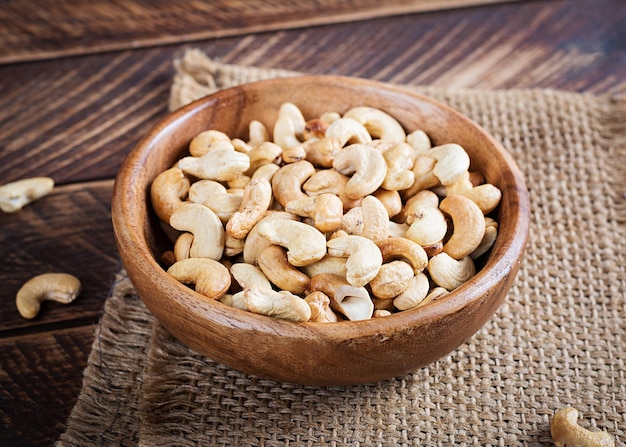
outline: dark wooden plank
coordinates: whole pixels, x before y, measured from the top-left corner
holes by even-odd
[[[51,194],[13,214],[0,213],[0,277],[3,285],[0,289],[0,338],[28,331],[42,331],[70,325],[94,323],[98,320],[116,272],[120,267],[112,229],[110,210],[110,200],[113,182],[109,180],[85,184],[58,186]],[[19,314],[15,306],[15,294],[23,283],[31,277],[45,272],[66,272],[76,276],[82,281],[83,291],[73,303],[66,305],[45,301],[38,316],[33,320],[25,320]]]
[[[383,2],[368,0],[303,2],[294,0],[255,0],[243,2],[228,1],[220,2],[173,2],[165,0],[146,2],[138,0],[109,0],[105,2],[94,2],[87,0],[75,0],[71,2],[47,2],[43,11],[39,0],[11,0],[2,2],[0,11],[0,63],[5,63],[149,46],[291,28],[335,23],[416,12],[500,2],[504,0],[394,0]]]
[[[15,447],[20,446],[49,446],[57,439],[61,432],[80,391],[83,371],[86,364],[96,327],[92,325],[47,333],[0,339],[0,437],[2,445]]]

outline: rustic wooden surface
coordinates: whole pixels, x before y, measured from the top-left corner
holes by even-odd
[[[621,0],[554,0],[495,3],[466,8],[406,14],[299,28],[287,19],[283,30],[278,22],[266,32],[254,33],[249,28],[236,35],[219,37],[188,36],[162,27],[159,32],[171,37],[167,45],[158,45],[149,31],[165,24],[159,24],[159,12],[134,13],[150,23],[130,34],[124,21],[112,23],[120,30],[99,37],[100,41],[115,40],[115,47],[105,48],[81,39],[80,28],[46,26],[43,10],[27,16],[17,12],[45,2],[2,1],[0,10],[0,98],[0,183],[36,175],[51,175],[59,185],[51,195],[14,215],[0,214],[0,384],[0,445],[50,445],[58,436],[80,390],[81,376],[103,304],[120,263],[111,229],[110,196],[115,172],[128,151],[166,111],[174,58],[181,56],[185,48],[196,47],[222,62],[282,68],[315,73],[350,75],[398,83],[459,88],[554,88],[594,94],[626,95],[626,4]],[[23,321],[14,308],[15,292],[29,277],[45,271],[67,271],[79,275],[86,290],[72,306],[46,305],[37,320]],[[76,0],[70,14],[90,13],[91,3]],[[45,59],[17,63],[34,55],[49,39]],[[136,48],[143,35],[151,46]],[[32,43],[33,54],[23,56]],[[9,50],[24,59],[7,56]],[[11,35],[4,30],[23,30]],[[25,36],[35,40],[17,42]]]

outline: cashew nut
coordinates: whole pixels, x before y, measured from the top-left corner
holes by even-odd
[[[222,257],[224,246],[224,228],[219,218],[215,213],[205,206],[189,202],[182,205],[173,213],[170,219],[170,225],[177,230],[191,232],[194,236],[193,242],[190,251],[190,257],[195,258],[209,258],[214,260],[218,260]]]
[[[388,310],[382,309],[378,309],[373,312],[372,318],[379,318],[388,316],[392,314],[393,313]]]
[[[485,232],[483,237],[480,243],[476,249],[470,254],[470,257],[475,260],[477,259],[485,253],[492,247],[495,242],[497,236],[498,230],[498,223],[493,219],[489,217],[485,217]]]
[[[251,181],[255,180],[259,178],[265,178],[271,183],[272,179],[274,175],[280,168],[278,165],[272,163],[260,166],[251,176]]]
[[[410,187],[402,192],[402,196],[406,200],[418,193],[420,191],[432,188],[440,184],[440,182],[433,172],[437,162],[435,159],[426,155],[418,155],[415,159],[412,171],[414,175],[414,182]]]
[[[250,311],[259,314],[288,320],[298,322],[304,322],[309,320],[311,316],[311,309],[308,303],[304,299],[285,291],[281,292],[277,292],[273,290],[259,287],[251,287],[243,290],[243,299],[245,303],[245,308]]]
[[[231,266],[230,272],[232,276],[242,289],[253,287],[271,288],[271,283],[259,267],[245,263],[236,263]]]
[[[228,306],[238,309],[243,310],[247,310],[244,298],[244,292],[243,290],[236,293],[232,294],[227,293],[218,299],[218,301]]]
[[[358,199],[374,192],[380,187],[384,180],[387,172],[385,159],[379,152],[372,148],[362,144],[352,144],[336,154],[333,163],[333,168],[341,173],[345,175],[352,175],[345,187],[345,193],[348,198],[353,199]]]
[[[278,117],[274,124],[273,135],[274,142],[281,147],[285,149],[297,146],[301,143],[299,139],[303,134],[306,122],[299,108],[295,105],[291,103],[283,103],[280,107],[278,113]]]
[[[305,300],[309,305],[311,309],[311,314],[310,321],[319,322],[337,322],[338,320],[337,315],[332,310],[330,306],[330,299],[327,295],[320,291],[314,291],[306,296]]]
[[[223,224],[226,224],[231,218],[242,206],[244,191],[240,189],[228,190],[224,193],[215,194],[211,196],[207,196],[203,202],[197,202],[210,209],[215,213]]]
[[[231,142],[230,138],[223,132],[215,130],[208,130],[200,133],[192,139],[189,145],[189,151],[192,156],[199,157],[210,151],[220,148],[221,149],[234,150],[234,146]]]
[[[483,214],[487,214],[494,210],[500,202],[502,194],[499,188],[489,183],[483,183],[475,187],[470,179],[470,172],[465,172],[453,183],[446,186],[445,191],[446,195],[451,195],[453,194],[466,196],[476,203],[483,213]]]
[[[613,438],[609,433],[603,432],[593,432],[578,425],[577,421],[579,414],[578,410],[572,407],[567,407],[559,410],[555,413],[551,420],[550,426],[551,436],[557,447],[614,447],[615,443]]]
[[[353,144],[363,144],[372,141],[372,137],[365,127],[354,119],[342,117],[332,122],[326,130],[325,137],[336,140],[338,145],[343,148],[348,143]]]
[[[229,149],[219,148],[208,152],[204,155],[200,157],[188,156],[179,160],[178,165],[185,173],[192,175],[201,179],[205,179],[221,181],[230,181],[247,171],[250,165],[250,158],[245,154]]]
[[[450,292],[448,290],[442,287],[433,287],[423,300],[419,303],[417,307],[425,306],[431,302],[438,300],[446,295]]]
[[[347,270],[346,266],[347,258],[326,255],[320,260],[307,266],[302,267],[302,269],[307,276],[312,277],[321,273],[331,273],[345,278],[347,274]]]
[[[424,131],[420,130],[415,130],[406,136],[406,142],[413,148],[415,155],[422,155],[427,153],[431,148],[431,142],[429,137]]]
[[[428,247],[441,242],[447,233],[448,225],[445,216],[439,209],[439,200],[435,193],[428,190],[420,191],[420,192],[407,201],[405,207],[406,223],[410,225],[404,237],[413,241],[423,247]]]
[[[176,261],[189,258],[190,257],[191,247],[193,243],[194,237],[192,233],[183,233],[178,236],[175,242],[174,247],[174,257]]]
[[[387,172],[384,180],[381,186],[385,189],[390,190],[405,190],[413,185],[415,178],[415,174],[412,170],[415,159],[415,155],[411,146],[407,143],[401,142],[388,149],[382,154],[387,166]]]
[[[257,259],[258,265],[261,270],[268,279],[281,290],[285,290],[295,294],[302,294],[308,285],[309,281],[309,277],[297,269],[289,263],[284,249],[276,245],[270,245],[261,251]]]
[[[390,262],[382,264],[377,275],[369,283],[372,293],[376,297],[382,299],[390,299],[395,297],[404,292],[409,285],[410,280],[414,277],[413,268],[406,262],[399,260],[395,260]]]
[[[428,278],[424,273],[420,273],[411,278],[408,285],[405,290],[394,298],[393,303],[394,307],[401,311],[414,308],[421,304],[427,296],[429,291],[429,283]]]
[[[315,166],[321,168],[331,168],[336,153],[342,149],[342,146],[338,140],[327,137],[322,137],[320,138],[313,138],[305,141],[301,146],[301,147],[304,152],[306,160],[310,162]]]
[[[345,193],[345,186],[350,178],[332,169],[325,169],[316,172],[312,175],[309,178],[302,186],[303,191],[310,196],[320,195],[326,193],[331,193],[336,195],[342,200],[344,211],[360,205],[361,201],[361,198],[354,200],[347,197]]]
[[[389,236],[389,216],[385,207],[382,202],[372,195],[364,197],[361,204],[363,227],[360,236],[370,239],[376,243],[385,239]]]
[[[250,165],[245,175],[253,175],[261,166],[269,164],[275,164],[280,161],[283,150],[280,145],[267,141],[252,148],[247,154],[250,159]]]
[[[431,279],[438,285],[450,291],[459,287],[469,280],[476,272],[473,260],[468,256],[458,260],[454,259],[446,253],[442,252],[430,258],[427,268]]]
[[[441,211],[447,214],[451,217],[453,225],[453,233],[443,247],[443,251],[447,253],[452,257],[456,259],[460,259],[467,256],[473,252],[482,241],[485,231],[485,220],[482,212],[472,200],[464,196],[456,195],[450,195],[443,199],[439,207]]]
[[[315,228],[322,232],[332,232],[338,229],[341,225],[341,220],[343,213],[343,204],[340,198],[334,194],[328,193],[310,197],[305,197],[287,202],[284,210],[299,216],[312,218]]]
[[[330,298],[330,302],[331,309],[343,315],[348,319],[352,321],[370,319],[374,310],[374,306],[367,290],[363,287],[355,286],[349,283],[343,278],[336,275],[326,273],[317,275],[311,278],[308,289],[310,292],[321,291]]]
[[[464,148],[457,144],[451,143],[437,146],[428,151],[427,156],[437,160],[432,172],[438,178],[442,185],[446,186],[451,184],[458,180],[469,168],[470,160],[468,155]]]
[[[236,256],[242,253],[245,245],[245,239],[237,239],[233,237],[229,233],[225,233],[224,252],[224,256],[231,257]]]
[[[190,185],[188,188],[188,199],[193,202],[202,204],[207,201],[208,198],[217,194],[227,194],[227,188],[217,181],[211,180],[198,180]],[[172,169],[179,170],[182,175],[182,170],[176,167]]]
[[[415,275],[421,273],[426,267],[428,262],[428,258],[424,249],[418,244],[408,239],[401,237],[389,237],[377,243],[383,258],[383,262],[389,262],[398,259],[407,261],[411,266]]]
[[[289,201],[306,197],[306,195],[302,190],[302,186],[305,181],[315,173],[315,168],[311,163],[305,160],[302,160],[294,163],[285,165],[278,170],[272,177],[272,188],[274,196],[279,203],[284,207]]]
[[[395,142],[402,142],[406,139],[406,134],[403,128],[397,120],[387,113],[379,109],[363,106],[359,106],[349,110],[344,114],[344,118],[351,118],[363,125],[372,137]]]
[[[167,273],[183,284],[190,284],[194,285],[197,292],[213,300],[218,299],[228,291],[231,283],[231,276],[227,268],[221,263],[215,260],[206,258],[189,258],[178,261],[167,269]]]
[[[244,242],[243,255],[244,262],[254,265],[257,264],[258,255],[264,248],[273,244],[271,242],[258,233],[259,223],[266,221],[276,219],[284,219],[295,220],[298,218],[290,213],[279,211],[275,212],[268,212],[252,229],[248,234]]]
[[[253,147],[258,145],[264,142],[269,140],[269,135],[267,129],[263,123],[257,120],[251,120],[248,126],[248,145]]]
[[[374,192],[373,196],[377,198],[384,206],[387,211],[389,218],[393,217],[402,212],[403,206],[402,200],[400,195],[397,190],[389,190],[381,188]]]
[[[299,267],[308,265],[320,260],[326,255],[326,239],[323,233],[313,227],[302,222],[283,219],[274,219],[268,220],[264,219],[257,224],[259,234],[263,236],[273,244],[287,248],[287,255],[289,263],[294,266]]]
[[[309,140],[313,138],[321,138],[325,137],[326,130],[329,126],[330,122],[322,120],[321,118],[316,118],[306,122],[303,131],[303,140]]]
[[[250,182],[244,189],[242,201],[239,210],[235,212],[229,220],[226,226],[226,232],[236,239],[244,239],[255,225],[263,218],[271,203],[272,199],[272,188],[269,181],[263,177]]]
[[[347,257],[346,267],[347,271],[346,278],[349,283],[356,287],[364,286],[376,276],[382,264],[382,255],[379,249],[373,241],[362,236],[350,235],[338,237],[331,239],[326,243],[328,248],[328,254],[331,256]]]
[[[6,213],[13,213],[19,211],[25,206],[37,200],[50,193],[54,187],[54,183],[53,179],[46,177],[34,177],[11,182],[0,186],[0,209]]]
[[[28,319],[32,319],[36,317],[39,312],[41,304],[44,300],[49,300],[59,302],[65,304],[71,303],[81,292],[81,283],[75,276],[65,273],[45,273],[36,276],[26,281],[18,291],[16,297],[16,305],[19,312],[22,317]]]
[[[175,166],[160,173],[154,180],[151,185],[150,193],[152,206],[159,219],[164,222],[169,222],[171,215],[178,207],[182,205],[187,196],[190,191],[190,181],[179,167]]]

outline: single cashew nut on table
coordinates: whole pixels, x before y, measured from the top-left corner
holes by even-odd
[[[374,149],[366,145],[360,144],[354,144],[345,148],[336,154],[333,164],[333,168],[342,174],[351,176],[345,187],[345,193],[348,198],[353,199],[358,199],[373,193],[380,187],[384,180],[387,172],[386,163],[381,153]]]
[[[593,432],[578,425],[577,420],[579,415],[577,410],[572,407],[569,407],[558,410],[551,419],[550,428],[552,438],[557,447],[614,447],[615,443],[614,438],[609,434],[605,432]]]
[[[318,291],[322,292],[330,298],[330,306],[334,311],[343,315],[348,319],[352,321],[370,319],[374,310],[374,305],[368,291],[363,287],[355,287],[344,279],[336,275],[323,273],[312,277],[310,281],[308,289],[310,293]]]
[[[334,256],[347,257],[346,267],[347,271],[346,279],[352,285],[356,287],[361,287],[368,283],[377,275],[379,270],[382,265],[382,255],[379,249],[373,241],[362,236],[350,235],[332,238],[326,243],[328,248],[328,254]]]
[[[289,263],[294,266],[299,267],[306,266],[322,259],[326,254],[326,237],[317,229],[303,222],[283,219],[264,220],[257,225],[259,234],[264,237],[273,244],[287,248],[287,255]]]
[[[23,318],[32,319],[36,317],[39,312],[42,302],[46,300],[55,301],[65,304],[72,303],[80,293],[82,288],[79,280],[75,276],[64,273],[45,273],[35,276],[24,283],[17,293],[16,298],[16,304],[18,311]]]
[[[304,322],[309,320],[311,316],[311,309],[308,303],[304,299],[285,291],[281,292],[277,292],[271,289],[267,289],[259,287],[251,287],[243,290],[243,298],[246,309],[254,313],[288,320],[298,322]]]
[[[167,273],[180,282],[184,284],[194,284],[196,292],[212,300],[220,299],[228,290],[231,284],[231,276],[229,270],[221,262],[206,258],[188,258],[177,262],[168,268]]]
[[[13,213],[19,211],[25,206],[43,197],[51,192],[54,187],[54,183],[53,179],[46,177],[34,177],[11,182],[0,186],[0,209],[6,213]]]
[[[182,205],[172,214],[169,222],[172,227],[180,231],[184,231],[192,233],[194,237],[190,250],[190,257],[195,258],[209,258],[215,260],[221,259],[224,247],[224,228],[218,216],[206,206],[199,204],[189,202]]]

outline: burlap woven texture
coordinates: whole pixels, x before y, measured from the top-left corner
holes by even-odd
[[[473,118],[497,137],[512,154],[525,176],[531,194],[532,210],[531,234],[524,262],[507,300],[490,321],[465,345],[433,364],[405,376],[374,384],[343,387],[311,387],[263,380],[220,365],[186,348],[154,321],[122,271],[106,305],[85,375],[83,389],[58,446],[110,445],[133,446],[279,446],[550,445],[549,418],[559,408],[572,405],[580,410],[584,427],[609,431],[622,447],[626,439],[626,229],[625,221],[626,104],[606,98],[547,90],[477,91],[422,88],[417,90],[446,103]],[[217,89],[269,77],[294,75],[290,72],[219,64],[193,49],[177,62],[170,105],[172,109]]]

